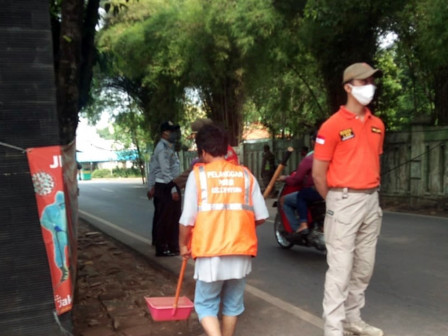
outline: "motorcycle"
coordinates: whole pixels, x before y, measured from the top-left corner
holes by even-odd
[[[313,247],[320,251],[326,252],[323,229],[324,231],[324,221],[326,208],[324,200],[314,202],[308,205],[308,223],[309,233],[298,236],[293,234],[293,231],[283,210],[282,206],[280,206],[282,197],[296,191],[300,191],[300,187],[295,187],[284,184],[279,192],[277,201],[273,202],[273,206],[278,208],[274,223],[274,230],[275,238],[280,247],[284,249],[288,249],[295,245],[298,245],[308,247]]]
[[[303,234],[297,237],[297,235],[293,235],[293,231],[285,214],[281,206],[279,206],[282,197],[290,193],[300,190],[300,187],[295,187],[284,184],[278,194],[278,199],[273,203],[273,207],[279,208],[274,221],[274,232],[277,243],[284,249],[288,249],[295,245],[299,245],[309,247],[315,247],[317,250],[326,252],[323,229],[324,231],[324,221],[326,209],[325,202],[324,200],[319,201],[308,204],[308,234]],[[289,146],[287,150],[284,154],[282,159],[272,177],[270,182],[263,193],[265,200],[269,195],[278,178],[285,167],[294,149]]]

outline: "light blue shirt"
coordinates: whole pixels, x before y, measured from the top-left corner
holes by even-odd
[[[168,141],[162,138],[157,144],[155,148],[152,156],[149,163],[148,188],[150,190],[154,187],[155,183],[169,183],[180,174],[180,161],[177,154],[174,150],[173,145]]]

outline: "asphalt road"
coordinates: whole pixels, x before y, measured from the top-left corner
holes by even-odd
[[[387,335],[413,336],[436,335],[448,335],[448,219],[421,215],[385,212],[382,230],[378,246],[375,272],[366,295],[366,306],[363,310],[363,316],[365,320],[384,329]],[[262,294],[298,308],[302,311],[315,316],[316,320],[320,318],[324,279],[326,269],[325,256],[320,252],[311,248],[295,247],[289,250],[284,250],[279,247],[274,238],[272,221],[275,214],[275,208],[270,208],[271,219],[258,229],[259,239],[259,254],[253,264],[253,271],[249,278],[248,284]],[[144,254],[155,253],[150,246],[153,205],[146,197],[146,186],[139,180],[102,180],[80,181],[80,195],[79,200],[80,216],[100,229],[120,240]],[[271,205],[273,200],[267,200],[267,206]]]

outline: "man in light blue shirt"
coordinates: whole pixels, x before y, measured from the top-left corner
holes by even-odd
[[[179,127],[168,120],[161,125],[161,139],[157,144],[149,164],[148,187],[148,191],[147,195],[149,199],[154,198],[154,205],[155,209],[153,221],[152,236],[152,242],[156,249],[156,256],[174,256],[179,254],[178,239],[178,235],[179,231],[178,222],[181,212],[181,208],[180,191],[173,181],[180,173],[180,162],[177,154],[174,149],[174,145],[178,139],[180,134]]]

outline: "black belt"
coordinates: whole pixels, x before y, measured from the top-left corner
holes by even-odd
[[[355,193],[359,193],[372,194],[380,189],[378,188],[380,187],[373,187],[375,188],[361,189],[343,188],[331,188],[328,190],[333,191],[342,192]]]

